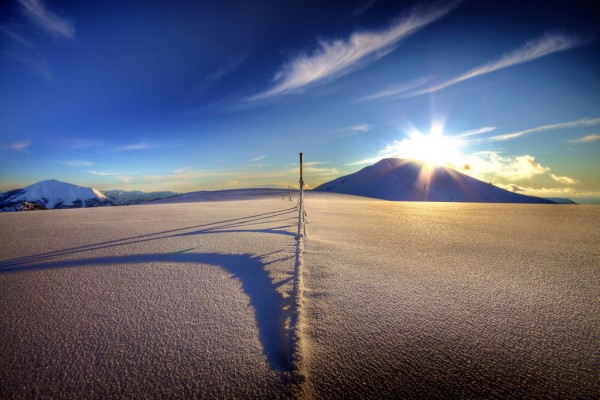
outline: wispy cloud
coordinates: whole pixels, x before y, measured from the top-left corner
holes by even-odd
[[[35,45],[20,34],[14,30],[9,28],[9,27],[2,25],[0,25],[0,33],[1,33],[15,42],[25,46],[32,49],[38,48]]]
[[[251,162],[259,162],[267,158],[267,155],[263,155],[249,160]]]
[[[567,185],[571,185],[579,183],[580,182],[572,178],[566,176],[562,176],[551,173],[550,176],[554,181]]]
[[[28,68],[36,74],[51,83],[57,81],[52,73],[50,65],[45,58],[41,55],[34,52],[30,54],[26,55],[18,54],[10,52],[2,52],[2,54],[20,63]]]
[[[135,143],[127,145],[121,146],[115,148],[116,151],[139,151],[148,149],[152,147],[148,144],[144,142],[139,142],[141,143]]]
[[[473,78],[506,68],[532,61],[558,52],[567,50],[583,44],[585,42],[578,37],[557,33],[546,34],[539,38],[530,41],[518,48],[504,55],[497,60],[485,64],[472,69],[455,78],[448,80],[422,88],[416,89],[411,82],[379,92],[364,98],[364,100],[387,99],[399,97],[413,97],[435,92]]]
[[[352,17],[356,17],[364,13],[372,7],[377,1],[378,0],[364,0],[360,5],[356,7],[352,13]]]
[[[586,136],[570,141],[570,143],[576,144],[589,143],[600,140],[600,135],[596,134],[591,134]]]
[[[482,134],[491,132],[497,129],[494,127],[481,127],[483,128],[474,129],[465,131],[457,135],[457,137],[463,138]]]
[[[563,129],[568,129],[580,127],[600,125],[600,118],[584,118],[579,120],[563,123],[553,124],[537,127],[515,132],[499,135],[493,136],[488,139],[491,141],[501,141],[513,139],[526,135],[539,132],[552,130]]]
[[[75,35],[75,29],[72,24],[60,16],[47,9],[44,3],[40,0],[19,0],[19,2],[22,6],[25,13],[31,20],[32,22],[53,35],[56,36],[68,39],[74,39]]]
[[[176,169],[172,172],[175,174],[181,174],[193,170],[193,168],[191,167],[184,167]]]
[[[338,135],[341,137],[350,137],[355,136],[366,133],[373,129],[373,126],[368,124],[359,124],[354,126],[342,128],[336,131],[341,133]]]
[[[419,77],[404,83],[392,86],[381,91],[364,97],[356,100],[360,102],[363,101],[367,101],[383,99],[390,100],[400,97],[404,97],[404,94],[418,88],[422,86],[431,80],[431,77]]]
[[[32,145],[32,142],[29,140],[20,140],[22,141],[18,141],[2,144],[1,143],[0,148],[10,150],[14,150],[18,151],[26,149]]]
[[[75,150],[92,148],[102,146],[103,144],[102,142],[97,140],[91,139],[70,138],[61,139],[61,143],[63,143],[68,149]]]
[[[314,83],[328,80],[332,80],[355,70],[381,58],[394,50],[396,45],[402,40],[444,16],[458,5],[458,0],[447,4],[429,8],[420,7],[414,8],[408,16],[399,20],[386,30],[375,32],[355,32],[347,39],[319,40],[317,49],[311,53],[302,53],[283,65],[281,69],[274,77],[275,85],[271,88],[248,99],[251,100],[261,100],[297,92]]]
[[[216,81],[229,74],[236,70],[245,60],[249,52],[245,51],[240,53],[236,56],[227,60],[220,64],[216,70],[207,78],[210,81]]]
[[[120,174],[121,173],[110,171],[103,171],[87,170],[89,171],[84,171],[86,172],[94,175],[101,176],[115,176]]]
[[[95,164],[91,161],[81,160],[68,160],[60,162],[70,168],[76,168],[89,167]]]

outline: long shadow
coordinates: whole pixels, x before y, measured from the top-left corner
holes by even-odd
[[[284,299],[280,293],[276,290],[279,285],[284,284],[285,280],[276,284],[272,282],[265,267],[269,263],[262,263],[262,256],[254,256],[250,254],[194,253],[185,250],[180,252],[161,254],[146,254],[122,256],[112,256],[48,262],[5,268],[2,273],[57,268],[88,267],[103,266],[119,264],[166,263],[181,263],[217,265],[228,271],[241,282],[243,290],[249,297],[251,305],[255,311],[259,338],[265,355],[271,368],[281,373],[287,371],[288,343],[285,327],[285,321],[290,311],[291,304],[289,299]],[[287,257],[277,261],[286,260],[291,257]]]
[[[148,234],[135,236],[65,249],[56,251],[43,253],[31,256],[17,258],[0,262],[0,272],[7,270],[14,266],[43,261],[56,257],[79,253],[87,251],[104,249],[114,247],[186,235],[182,233],[175,233],[198,228],[205,228],[194,232],[194,234],[225,232],[221,229],[276,222],[289,220],[283,219],[272,220],[271,218],[277,217],[292,213],[297,209],[295,207],[244,217],[187,227],[169,230]],[[291,233],[282,231],[275,232],[266,228],[265,230],[234,230],[229,232],[253,232],[276,233],[289,235]]]

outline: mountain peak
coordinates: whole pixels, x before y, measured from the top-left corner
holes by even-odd
[[[109,199],[96,189],[89,187],[80,186],[56,180],[57,179],[50,179],[35,183],[24,188],[4,193],[0,198],[0,208],[12,207],[23,202],[32,202],[47,208],[65,208],[90,207],[104,205],[112,205]]]
[[[431,201],[446,202],[450,201],[465,202],[516,203],[554,203],[548,200],[514,193],[478,180],[447,167],[436,167],[430,166],[421,161],[392,158],[385,158],[370,166],[366,167],[355,173],[341,177],[318,186],[315,190],[356,195],[394,201]]]

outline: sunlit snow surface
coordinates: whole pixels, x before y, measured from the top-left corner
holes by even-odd
[[[305,398],[360,397],[592,397],[600,395],[600,207],[589,206],[428,203],[397,203],[324,193],[307,193],[308,232],[303,259],[303,371],[306,381],[292,390],[288,377],[288,333],[284,326],[291,313],[291,290],[296,252],[297,212],[281,195],[265,194],[262,198],[239,201],[202,202],[103,208],[21,212],[0,215],[0,296],[0,397],[62,397],[83,398],[136,397],[274,398],[298,394]]]

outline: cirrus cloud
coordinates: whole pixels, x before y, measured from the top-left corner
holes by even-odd
[[[458,0],[446,4],[428,8],[421,7],[413,9],[407,17],[399,20],[389,28],[381,31],[373,32],[366,31],[353,33],[348,39],[319,40],[317,49],[311,53],[302,53],[286,62],[274,78],[275,85],[269,89],[251,97],[247,100],[262,100],[292,93],[298,93],[307,86],[314,83],[334,79],[349,73],[392,52],[400,41],[446,15],[458,5]]]
[[[39,0],[19,0],[25,14],[34,23],[41,28],[55,36],[61,37],[67,39],[74,39],[75,35],[75,30],[72,24],[60,16],[47,9],[45,4]]]

